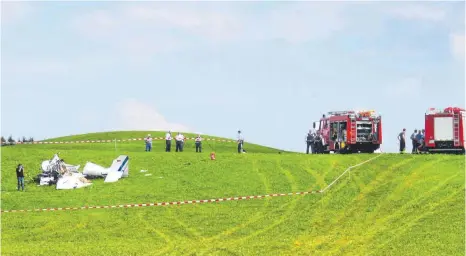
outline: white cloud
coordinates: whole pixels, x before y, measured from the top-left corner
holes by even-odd
[[[305,2],[279,3],[275,6],[258,11],[250,11],[238,4],[226,7],[226,3],[221,2],[203,3],[175,3],[151,2],[153,3],[134,3],[127,5],[121,5],[117,8],[101,10],[83,14],[73,19],[73,27],[85,35],[93,37],[107,37],[108,42],[113,44],[124,45],[129,54],[141,54],[134,53],[134,49],[147,55],[155,53],[171,51],[189,46],[185,36],[195,36],[214,43],[236,41],[260,41],[274,39],[282,39],[290,43],[301,43],[316,40],[325,39],[345,29],[357,29],[358,31],[378,25],[378,27],[370,29],[376,31],[385,24],[379,21],[374,21],[367,25],[367,18],[362,21],[360,16],[353,13],[368,12],[379,19],[391,17],[397,17],[402,19],[428,21],[444,21],[448,19],[447,9],[442,6],[433,6],[426,4],[377,4],[359,5],[354,3],[340,2]],[[170,43],[158,43],[170,40]]]
[[[246,6],[221,2],[201,3],[152,2],[146,3],[135,3],[121,4],[116,7],[83,13],[72,20],[72,27],[90,40],[98,40],[99,44],[105,44],[114,52],[120,52],[132,65],[144,65],[153,60],[154,55],[186,49],[203,39],[207,41],[211,47],[220,42],[248,42],[280,39],[292,44],[298,44],[316,40],[324,40],[338,33],[354,29],[360,35],[383,33],[388,19],[393,17],[402,19],[407,21],[436,22],[444,25],[454,18],[450,16],[452,7],[448,5],[432,5],[428,3],[386,3],[360,4],[340,2],[306,2],[278,3],[261,10],[249,11]],[[367,24],[367,20],[357,13],[369,13],[372,21]],[[459,39],[455,38],[451,45],[457,45]],[[461,55],[457,47],[453,47],[455,53]],[[413,48],[406,51],[414,55]]]
[[[2,24],[9,24],[7,23],[17,22],[27,17],[31,14],[33,9],[32,8],[31,4],[30,4],[26,2],[3,2],[2,0],[1,7],[1,20]]]
[[[190,132],[192,130],[184,125],[176,123],[172,123],[166,120],[164,116],[155,109],[152,105],[145,103],[139,101],[135,99],[126,99],[119,103],[117,108],[118,124],[117,126],[124,130],[161,130],[166,131],[166,130],[186,132]]]
[[[154,54],[170,52],[184,47],[185,43],[174,38],[167,36],[166,37],[162,36],[156,40],[148,36],[134,36],[120,41],[115,43],[115,48],[126,53],[127,53],[130,63],[136,65],[144,65],[153,60],[153,56]]]
[[[191,8],[173,3],[167,4],[158,2],[154,3],[137,4],[127,7],[120,6],[119,8],[100,10],[87,13],[75,17],[72,21],[72,27],[80,32],[81,34],[94,37],[99,36],[120,36],[122,40],[127,35],[148,36],[145,29],[158,31],[150,34],[157,39],[161,33],[166,34],[167,30],[174,29],[193,35],[201,36],[213,40],[223,40],[233,38],[234,34],[240,31],[240,22],[235,16],[225,12],[218,12],[200,8]]]
[[[124,5],[111,9],[103,9],[79,15],[73,18],[71,22],[71,28],[86,38],[105,44],[114,51],[123,53],[132,64],[143,64],[152,59],[153,54],[164,53],[179,50],[190,44],[183,35],[196,36],[213,41],[231,40],[235,32],[239,30],[232,16],[203,9],[197,10],[182,6],[175,8],[173,4],[153,3]]]
[[[397,17],[410,20],[438,21],[442,21],[446,18],[447,14],[445,9],[438,7],[433,7],[423,4],[409,4],[390,9],[387,11]]]
[[[101,117],[99,113],[96,112],[96,110],[85,110],[87,111],[82,111],[81,113],[77,115],[77,119],[79,123],[82,127],[87,127],[91,125],[99,122],[100,117]]]
[[[89,37],[94,38],[100,38],[112,35],[118,32],[118,28],[121,24],[120,22],[111,11],[105,10],[97,10],[87,13],[83,14],[72,19],[71,24],[72,28],[77,30],[80,33]]]
[[[23,60],[19,59],[11,62],[9,61],[3,61],[2,67],[4,74],[21,76],[26,75],[50,75],[65,74],[70,71],[68,64],[62,61],[57,60],[53,59],[27,59]]]
[[[236,41],[243,41],[277,39],[283,39],[291,43],[298,43],[311,40],[325,38],[342,29],[345,23],[341,14],[345,7],[346,3],[321,3],[315,2],[287,4],[283,7],[279,6],[274,9],[263,12],[255,13],[233,8],[225,8],[225,3],[210,3],[206,6],[199,4],[194,5],[156,2],[158,3],[138,3],[133,5],[87,13],[77,17],[73,21],[72,26],[82,34],[92,38],[105,37],[110,44],[125,45],[129,50],[129,54],[133,54],[136,47],[138,51],[158,52],[169,51],[187,46],[186,36],[194,36],[212,43]],[[164,41],[171,41],[165,44]]]
[[[241,25],[238,18],[230,13],[215,11],[211,11],[207,9],[200,9],[186,7],[182,5],[162,5],[159,3],[154,4],[149,4],[133,6],[124,10],[124,14],[122,18],[127,19],[136,23],[142,23],[152,25],[160,28],[162,26],[181,29],[189,33],[205,37],[214,40],[223,40],[233,38],[240,30]]]
[[[451,51],[453,56],[458,59],[464,61],[465,57],[465,46],[466,48],[465,36],[464,34],[454,33],[456,34],[451,34],[450,37]]]
[[[299,43],[319,39],[324,39],[339,31],[345,27],[345,19],[342,14],[346,6],[346,3],[316,2],[304,2],[302,3],[296,3],[287,7],[274,10],[267,14],[263,22],[261,27],[253,27],[259,31],[264,31],[263,37],[268,38],[276,38],[283,39],[290,43]]]
[[[422,80],[419,78],[411,77],[407,77],[398,82],[389,85],[385,87],[385,96],[390,96],[398,98],[417,98],[421,96],[422,88]]]

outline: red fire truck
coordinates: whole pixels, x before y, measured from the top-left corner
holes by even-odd
[[[332,152],[337,153],[374,153],[375,150],[379,149],[382,142],[382,125],[381,116],[376,114],[375,111],[335,111],[333,112],[328,112],[328,115],[323,115],[319,122],[314,122],[313,126],[320,138],[318,148],[322,149],[317,153],[328,153]]]
[[[458,153],[465,154],[465,140],[466,128],[465,123],[466,117],[466,113],[465,109],[456,107],[449,107],[442,110],[440,109],[430,108],[425,114],[425,150],[430,153]]]

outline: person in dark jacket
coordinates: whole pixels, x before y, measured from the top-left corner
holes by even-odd
[[[404,128],[402,132],[399,133],[398,137],[400,149],[399,149],[401,154],[403,154],[405,150],[406,144],[406,138],[405,133],[406,135],[406,129]]]
[[[16,169],[16,174],[18,183],[17,188],[19,192],[20,188],[21,187],[24,192],[24,168],[22,164],[18,164],[17,168]]]
[[[237,142],[238,148],[237,146],[238,153],[245,153],[246,151],[245,152],[243,145],[244,147],[244,139],[243,134],[242,136],[240,129],[238,132],[237,138]]]
[[[412,142],[412,154],[418,153],[418,143],[416,139],[417,131],[417,129],[415,129],[413,134],[412,134],[410,138]]]
[[[306,154],[309,154],[309,148],[311,148],[311,154],[313,154],[315,153],[314,144],[314,140],[315,134],[310,130],[307,135],[306,140],[307,145]]]
[[[323,147],[322,138],[320,132],[318,131],[315,136],[314,141],[314,148],[315,154],[322,154],[323,152]]]
[[[417,151],[420,153],[425,153],[425,131],[423,128],[422,131],[420,129],[418,136],[416,136],[416,137],[418,141],[417,145],[418,147]]]

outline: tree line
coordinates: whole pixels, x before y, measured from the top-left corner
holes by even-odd
[[[10,135],[6,140],[4,136],[1,136],[1,142],[2,146],[5,145],[13,145],[19,143],[23,143],[34,142],[34,138],[32,137],[27,138],[24,136],[21,137],[23,138],[14,139],[13,136]]]

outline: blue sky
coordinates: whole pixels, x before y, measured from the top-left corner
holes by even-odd
[[[397,151],[396,136],[404,126],[410,132],[416,128],[422,128],[426,109],[465,105],[464,26],[464,2],[189,2],[2,2],[1,67],[1,135],[32,136],[39,139],[72,134],[114,130],[181,130],[234,138],[238,129],[243,130],[246,141],[301,152],[305,150],[304,137],[314,121],[327,111],[355,109],[374,109],[382,114],[384,138],[383,148],[385,152]]]

